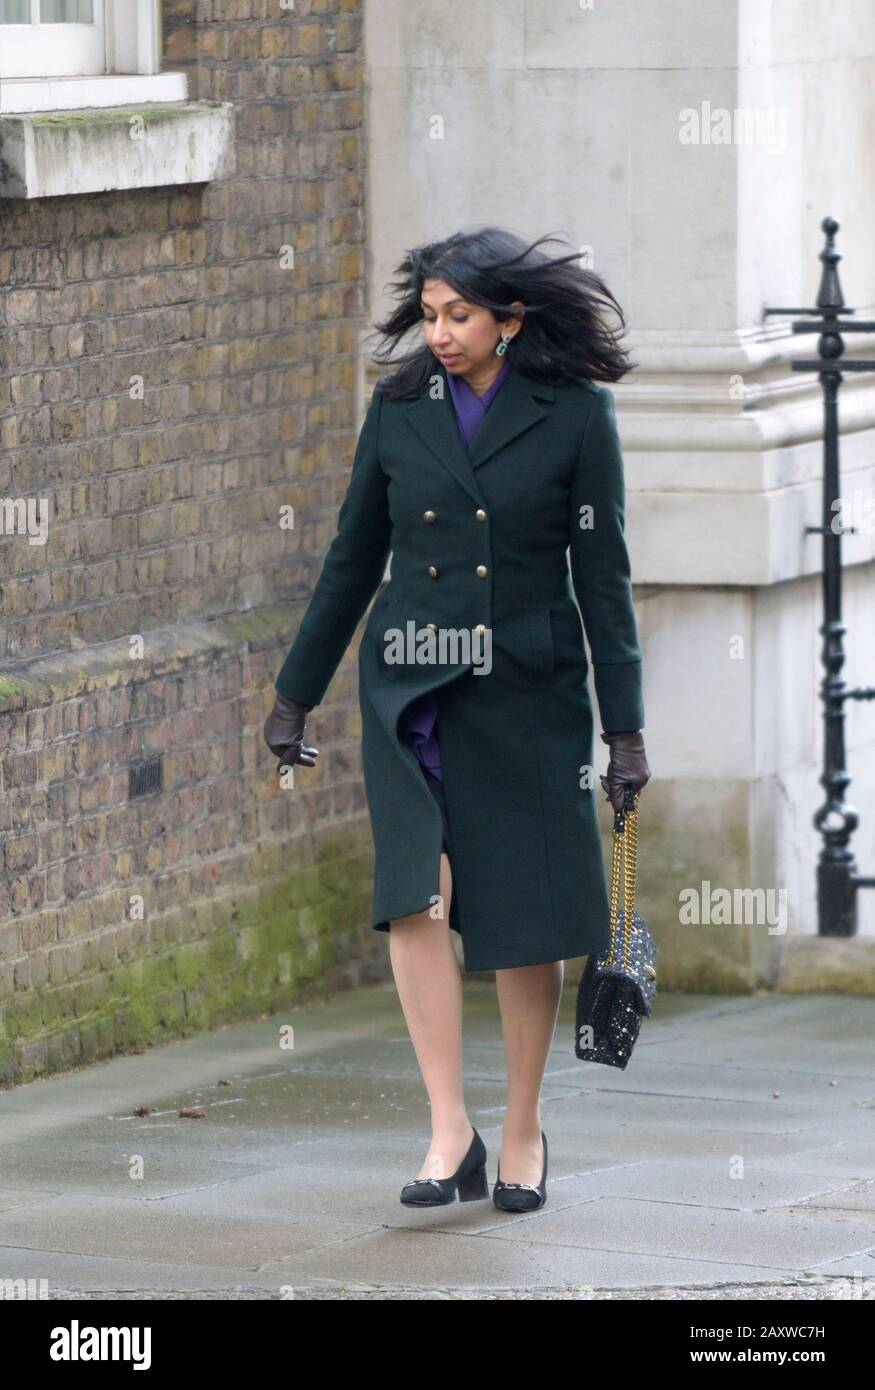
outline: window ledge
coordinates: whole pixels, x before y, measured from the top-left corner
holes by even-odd
[[[8,115],[0,115],[0,197],[29,199],[115,190],[206,182],[227,177],[233,170],[233,106],[229,103],[187,102],[175,104]]]
[[[0,80],[0,114],[13,114],[121,106],[145,103],[184,101],[187,96],[187,79],[184,73],[168,72],[148,75],[128,74],[113,74],[101,76],[54,78],[20,78]]]

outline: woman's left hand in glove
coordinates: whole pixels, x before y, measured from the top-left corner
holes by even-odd
[[[650,779],[651,773],[647,762],[642,732],[638,731],[604,732],[600,736],[610,749],[610,756],[606,775],[600,775],[600,781],[615,812],[623,810],[625,787],[630,784],[637,794]]]

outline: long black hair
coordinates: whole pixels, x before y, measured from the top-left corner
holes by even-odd
[[[599,275],[581,265],[581,251],[550,257],[538,249],[544,242],[560,242],[559,236],[546,235],[529,244],[514,232],[495,226],[485,226],[408,250],[396,270],[391,292],[402,301],[390,316],[373,326],[386,339],[372,354],[374,361],[397,368],[391,375],[382,378],[377,388],[388,400],[421,394],[437,370],[437,359],[425,341],[396,357],[395,351],[402,339],[424,319],[419,296],[427,279],[444,280],[468,301],[488,307],[499,324],[513,315],[512,302],[519,299],[524,305],[522,326],[508,345],[507,357],[520,371],[540,381],[558,382],[570,377],[613,383],[636,367],[618,341],[627,326],[619,305]],[[606,321],[606,312],[617,317],[616,328]]]

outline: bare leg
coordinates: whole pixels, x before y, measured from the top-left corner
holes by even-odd
[[[503,1127],[499,1175],[504,1182],[539,1183],[543,1168],[543,1146],[541,1137],[540,1092],[555,1030],[564,976],[564,962],[560,960],[539,965],[496,970],[496,985],[501,1015],[507,1074],[507,1107]]]
[[[440,863],[441,916],[430,917],[431,909],[390,921],[390,957],[397,991],[431,1106],[432,1140],[424,1162],[415,1178],[444,1178],[453,1175],[475,1136],[464,1105],[462,1073],[462,978],[451,940],[449,922],[453,877],[448,856],[442,852]]]

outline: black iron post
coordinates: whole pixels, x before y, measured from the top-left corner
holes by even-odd
[[[821,526],[805,528],[806,533],[822,534],[823,565],[822,580],[823,611],[821,660],[825,671],[819,692],[823,701],[824,736],[823,771],[820,780],[827,797],[812,819],[823,839],[817,870],[818,930],[820,935],[851,936],[857,932],[857,888],[875,886],[875,879],[859,876],[849,839],[859,822],[856,810],[843,799],[851,779],[846,767],[844,732],[844,702],[849,699],[875,700],[875,688],[848,689],[843,678],[845,626],[842,621],[842,535],[856,528],[842,526],[833,506],[841,496],[840,481],[838,391],[845,371],[875,371],[875,361],[856,360],[841,362],[844,351],[843,332],[874,332],[875,322],[847,322],[841,317],[856,312],[844,304],[837,270],[841,256],[834,247],[839,223],[829,216],[820,223],[827,241],[820,255],[823,269],[815,308],[769,308],[765,314],[798,314],[812,316],[792,324],[793,333],[819,333],[817,360],[795,360],[791,364],[794,371],[817,371],[822,386],[824,407],[824,464]]]

